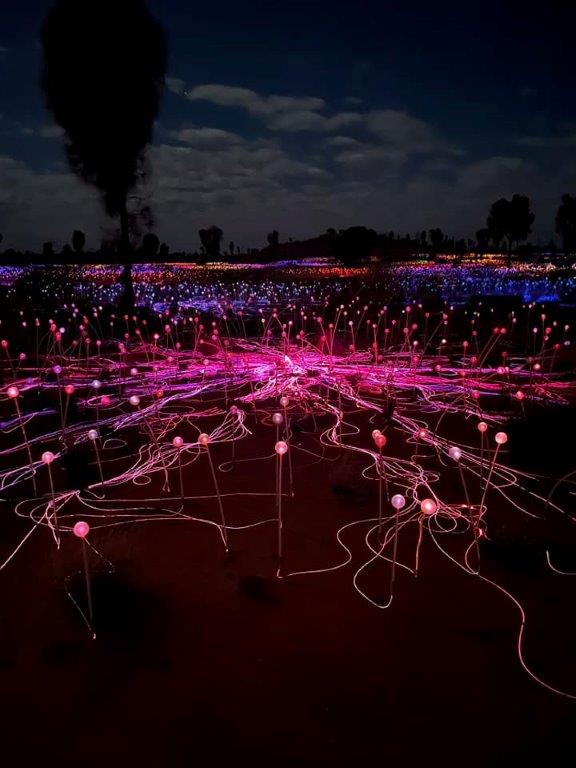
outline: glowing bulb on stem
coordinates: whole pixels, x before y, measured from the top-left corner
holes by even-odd
[[[73,528],[73,533],[76,537],[81,539],[85,539],[89,533],[90,527],[88,523],[84,521],[78,521]]]
[[[455,446],[451,446],[448,452],[450,457],[451,458],[455,461],[460,461],[462,453],[460,448],[459,448]]]
[[[420,507],[422,514],[429,516],[435,514],[437,510],[437,504],[435,500],[427,498],[421,502]]]
[[[206,433],[201,433],[198,438],[198,443],[204,447],[206,451],[217,497],[221,520],[221,533],[226,552],[228,552],[228,542],[227,527],[222,500],[215,470],[209,446],[211,441],[210,436]]]
[[[86,538],[90,531],[90,527],[88,523],[84,521],[78,521],[73,528],[73,534],[81,541],[85,579],[86,593],[88,608],[88,623],[91,630],[93,631],[91,625],[93,618],[92,591],[87,547],[86,542]]]

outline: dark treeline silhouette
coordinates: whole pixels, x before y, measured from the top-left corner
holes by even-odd
[[[365,261],[395,261],[419,258],[437,259],[447,256],[461,257],[468,254],[481,258],[489,253],[503,253],[510,263],[514,255],[530,259],[564,256],[570,259],[576,255],[576,196],[564,194],[555,219],[556,231],[562,242],[562,251],[551,241],[543,247],[523,243],[529,237],[535,217],[531,211],[529,197],[515,194],[510,200],[502,198],[491,204],[486,225],[475,232],[475,239],[456,238],[445,234],[439,226],[413,235],[390,232],[379,233],[373,228],[355,226],[338,230],[331,228],[321,235],[303,240],[289,239],[281,243],[278,230],[273,230],[266,236],[267,246],[243,250],[231,240],[227,250],[223,249],[224,231],[214,224],[198,231],[199,245],[193,252],[171,251],[167,243],[161,243],[154,232],[142,233],[142,228],[151,229],[154,222],[148,207],[140,207],[138,216],[128,217],[128,236],[130,243],[130,260],[138,262],[192,262],[203,264],[210,262],[265,262],[323,257],[332,257],[347,265]],[[11,264],[34,263],[113,263],[122,260],[123,248],[120,238],[105,238],[98,249],[86,249],[87,239],[83,232],[74,229],[70,241],[57,252],[51,242],[44,243],[39,254],[23,253],[9,249],[0,254],[1,261]]]
[[[65,132],[64,142],[71,170],[101,192],[107,213],[120,221],[120,238],[115,251],[124,265],[125,303],[130,306],[134,300],[130,265],[132,260],[131,221],[146,213],[129,210],[129,194],[145,178],[145,149],[150,142],[164,84],[166,64],[166,46],[164,32],[148,11],[143,0],[56,0],[41,30],[44,55],[42,83],[47,105]]]
[[[531,227],[534,221],[534,215],[530,210],[530,202],[528,197],[521,195],[514,195],[510,201],[502,197],[492,205],[487,221],[487,229],[494,245],[499,248],[501,243],[505,241],[507,256],[510,261],[515,246],[520,241],[526,240],[531,231]]]
[[[205,229],[200,229],[198,233],[201,241],[201,261],[215,261],[219,259],[221,254],[221,245],[223,237],[223,231],[218,227],[213,225]]]
[[[556,233],[560,235],[562,240],[562,248],[565,253],[572,253],[576,252],[576,196],[565,194],[562,198],[562,202],[558,210],[555,223],[555,227]]]

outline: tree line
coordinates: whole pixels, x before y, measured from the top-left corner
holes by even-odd
[[[409,258],[420,255],[438,257],[441,253],[462,256],[470,252],[482,256],[489,252],[504,253],[510,261],[522,242],[526,241],[531,233],[535,218],[528,196],[516,194],[511,199],[501,198],[491,205],[485,226],[475,233],[475,239],[450,237],[438,227],[423,231],[416,235],[389,232],[379,233],[374,229],[363,226],[355,226],[338,230],[331,228],[319,236],[305,241],[295,241],[291,238],[282,243],[277,229],[267,234],[265,247],[243,250],[231,240],[225,248],[223,230],[215,225],[198,230],[199,248],[192,253],[174,252],[152,232],[142,233],[142,226],[151,227],[155,223],[144,206],[137,216],[129,217],[128,238],[133,257],[140,261],[190,260],[201,264],[212,261],[238,261],[246,258],[257,261],[272,261],[282,258],[300,258],[308,256],[331,256],[345,263],[352,263],[370,258],[379,259]],[[70,241],[57,253],[52,242],[43,243],[41,253],[42,259],[48,263],[60,260],[67,263],[98,259],[109,262],[121,258],[125,246],[117,237],[103,240],[98,250],[86,253],[86,236],[81,230],[74,230]],[[576,254],[576,195],[563,194],[555,219],[555,230],[560,239],[562,251],[566,256]],[[4,261],[18,262],[25,260],[24,255],[10,248],[4,252]],[[556,244],[552,242],[547,245],[547,251],[556,252]],[[0,233],[0,244],[4,241]]]

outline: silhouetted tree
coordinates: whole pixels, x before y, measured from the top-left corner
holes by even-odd
[[[158,238],[155,234],[151,233],[147,233],[144,237],[142,243],[141,249],[141,253],[144,258],[154,260],[157,256],[160,243]]]
[[[460,257],[465,255],[467,250],[467,243],[466,239],[462,238],[455,241],[454,244],[454,254]]]
[[[270,252],[271,258],[276,259],[278,255],[279,247],[279,232],[276,230],[274,230],[267,235],[267,240]]]
[[[475,234],[477,243],[478,252],[483,255],[486,253],[490,242],[491,236],[490,230],[487,227],[479,229]]]
[[[53,261],[54,257],[54,251],[52,242],[48,241],[43,244],[42,251],[42,257],[48,261]]]
[[[530,201],[527,196],[515,194],[510,201],[502,197],[492,205],[487,221],[487,227],[490,231],[492,239],[496,242],[507,241],[507,247],[508,263],[510,263],[513,249],[518,242],[527,238],[531,231],[531,227],[534,221],[534,215],[530,210]]]
[[[72,262],[73,256],[73,251],[70,245],[69,244],[65,244],[62,249],[62,257],[63,261],[68,263]]]
[[[169,256],[169,247],[166,243],[162,243],[160,246],[159,253],[159,257],[161,261],[165,261],[168,260]]]
[[[128,215],[128,234],[131,251],[135,251],[139,247],[141,247],[145,233],[150,232],[155,225],[155,219],[151,207],[140,197],[134,197],[134,210],[131,210]]]
[[[208,258],[212,260],[217,260],[220,254],[220,248],[223,237],[223,231],[218,227],[214,225],[207,228],[199,230],[199,235],[203,249]]]
[[[231,257],[233,257],[235,252],[235,245],[233,241],[230,241],[229,246],[229,253]]]
[[[378,236],[374,230],[361,226],[356,226],[340,231],[332,244],[332,251],[334,256],[346,264],[352,264],[370,256],[377,244]]]
[[[143,0],[57,0],[43,26],[44,65],[42,81],[47,103],[57,122],[65,131],[65,145],[71,169],[82,179],[98,188],[102,195],[108,215],[121,219],[120,255],[124,265],[124,302],[133,306],[134,294],[131,276],[131,249],[129,237],[128,194],[144,176],[145,150],[150,141],[164,83],[166,63],[166,46],[163,30],[150,14]]]
[[[84,250],[86,243],[86,238],[85,234],[81,231],[75,230],[72,236],[72,246],[74,250],[77,254],[81,254]]]
[[[569,194],[564,194],[556,216],[555,225],[556,232],[562,237],[563,250],[565,254],[572,253],[576,250],[576,197]]]
[[[430,229],[429,233],[431,248],[433,256],[436,257],[444,244],[446,239],[444,234],[440,228]]]

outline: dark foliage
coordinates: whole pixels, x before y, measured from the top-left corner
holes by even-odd
[[[150,141],[164,83],[166,64],[166,44],[163,30],[150,14],[143,0],[57,0],[43,26],[44,65],[42,83],[47,105],[65,132],[65,145],[70,167],[76,174],[101,192],[108,214],[121,222],[121,251],[126,265],[125,278],[128,304],[133,298],[129,266],[130,243],[127,203],[129,193],[144,175],[145,148]]]

